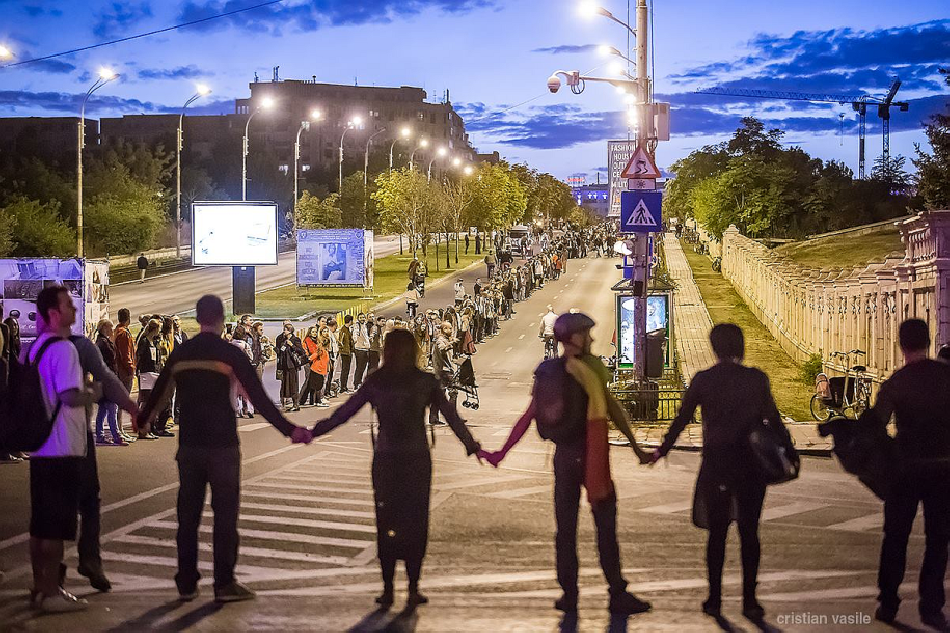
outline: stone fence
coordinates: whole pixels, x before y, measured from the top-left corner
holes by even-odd
[[[874,380],[880,382],[903,364],[898,343],[898,326],[903,319],[915,317],[925,320],[930,326],[935,351],[942,343],[950,342],[950,210],[922,213],[897,222],[905,247],[904,258],[892,256],[883,261],[847,269],[810,269],[781,258],[759,243],[742,235],[733,225],[724,234],[722,244],[722,272],[760,320],[793,358],[802,362],[812,353],[821,352],[827,369],[840,373],[845,368],[842,360],[829,359],[829,352],[859,349],[868,352],[863,361]]]

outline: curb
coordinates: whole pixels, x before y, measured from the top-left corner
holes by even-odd
[[[798,454],[802,456],[832,458],[832,449],[806,448],[800,448],[796,447]],[[684,445],[676,444],[672,449],[677,451],[698,453],[702,451],[702,445]],[[650,442],[652,443],[641,443],[640,445],[646,449],[654,449],[659,448],[659,444]],[[614,446],[629,446],[627,440],[621,441],[611,441],[610,444]]]

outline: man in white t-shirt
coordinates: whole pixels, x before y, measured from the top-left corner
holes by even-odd
[[[67,340],[76,317],[76,309],[66,288],[62,286],[50,286],[42,290],[37,299],[37,313],[48,326],[26,353],[26,359],[33,364],[38,356],[42,390],[48,412],[55,417],[49,439],[30,456],[31,494],[30,550],[34,573],[33,608],[46,612],[62,612],[80,610],[88,606],[87,601],[78,599],[60,586],[60,568],[64,553],[64,541],[76,539],[81,462],[87,451],[88,426],[85,408],[101,399],[101,389],[98,384],[86,387],[76,347]],[[64,340],[48,342],[56,337]]]

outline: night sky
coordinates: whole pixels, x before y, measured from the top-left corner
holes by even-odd
[[[232,113],[234,97],[246,97],[255,72],[266,81],[280,65],[280,77],[346,84],[424,87],[433,100],[441,100],[446,90],[465,120],[472,142],[482,152],[496,150],[513,162],[524,162],[562,178],[582,174],[593,180],[606,163],[606,139],[627,137],[622,97],[607,85],[590,84],[579,97],[565,88],[554,96],[546,90],[546,79],[555,69],[610,72],[594,46],[605,42],[623,50],[626,30],[603,17],[582,18],[575,2],[528,0],[287,0],[275,5],[159,35],[22,66],[0,69],[0,116],[77,116],[78,103],[100,66],[111,66],[123,76],[98,92],[88,108],[92,116],[177,112],[199,81],[213,87],[213,94],[192,106],[191,112],[206,114]],[[926,141],[920,124],[950,101],[937,69],[950,66],[950,1],[918,0],[896,4],[890,0],[719,0],[655,0],[655,88],[657,99],[673,103],[673,141],[659,145],[658,162],[665,167],[691,150],[727,138],[743,115],[754,114],[787,131],[786,141],[824,159],[844,160],[857,171],[857,120],[849,106],[800,102],[755,101],[689,94],[694,89],[719,85],[819,93],[884,95],[895,75],[904,80],[898,99],[911,101],[910,113],[893,113],[891,152],[912,157],[914,143]],[[16,51],[18,62],[256,4],[263,0],[134,0],[118,2],[99,0],[0,0],[0,43]],[[875,111],[868,111],[868,165],[881,151],[880,125]],[[625,20],[627,4],[613,0],[601,4]],[[843,139],[839,132],[839,113],[845,113]]]

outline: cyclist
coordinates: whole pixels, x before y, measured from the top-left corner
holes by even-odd
[[[554,325],[558,317],[551,305],[547,305],[547,312],[541,319],[539,330],[539,338],[543,339],[545,346],[545,360],[557,357],[557,345],[554,335]]]

